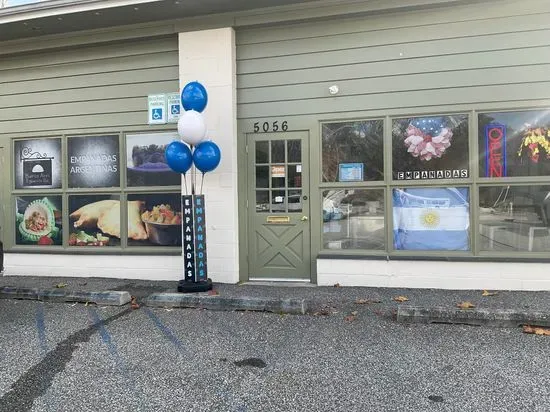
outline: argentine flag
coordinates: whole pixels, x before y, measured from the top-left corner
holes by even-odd
[[[469,193],[468,188],[408,188],[408,189],[393,189],[393,217],[394,249],[399,250],[469,250]]]

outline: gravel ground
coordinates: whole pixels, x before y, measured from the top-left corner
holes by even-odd
[[[220,312],[197,310],[104,307],[8,300],[0,300],[0,411],[93,411],[116,410],[149,411],[368,411],[547,411],[550,398],[550,372],[546,366],[550,350],[550,337],[527,335],[516,329],[483,328],[451,325],[402,325],[374,314],[371,305],[353,305],[357,313],[353,321],[346,321],[348,307],[335,308],[326,316],[299,316],[246,312]],[[356,296],[345,290],[349,299],[375,297],[361,289]],[[340,288],[335,292],[327,288],[326,294],[342,294]]]

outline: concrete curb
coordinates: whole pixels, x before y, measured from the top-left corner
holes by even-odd
[[[399,306],[397,312],[397,321],[401,323],[424,323],[422,324],[437,323],[463,324],[479,326],[500,327],[517,327],[525,325],[550,326],[550,313],[546,313],[533,311],[524,311],[505,309],[490,309],[486,308],[472,309],[465,309],[442,307],[427,307]]]
[[[0,298],[5,299],[13,299],[34,300],[65,303],[69,302],[90,303],[94,303],[98,305],[121,306],[126,304],[131,301],[130,293],[126,291],[110,291],[94,292],[72,291],[67,291],[59,289],[45,290],[31,288],[3,287],[0,290]]]
[[[233,311],[237,310],[262,311],[290,314],[305,314],[307,310],[307,301],[304,299],[282,299],[247,297],[228,297],[217,295],[205,295],[174,293],[155,293],[150,295],[145,299],[144,304],[151,307],[180,308],[202,308],[214,310]]]

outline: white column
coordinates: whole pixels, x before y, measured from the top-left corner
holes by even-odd
[[[204,85],[208,93],[208,104],[204,112],[208,133],[207,138],[215,142],[221,149],[222,161],[216,170],[205,175],[203,192],[205,196],[207,231],[208,275],[214,282],[237,283],[239,278],[238,223],[237,194],[237,133],[235,33],[231,27],[213,30],[179,33],[179,68],[180,90],[190,81],[198,81]],[[200,190],[200,174],[197,178]]]

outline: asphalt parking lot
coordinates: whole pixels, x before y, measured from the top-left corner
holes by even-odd
[[[0,411],[366,411],[548,411],[550,402],[550,372],[546,364],[550,353],[550,337],[522,334],[521,330],[449,325],[403,325],[374,314],[370,307],[360,306],[354,320],[344,320],[348,313],[332,312],[327,316],[294,315],[248,312],[221,312],[192,309],[163,309],[120,307],[99,307],[94,305],[47,303],[34,301],[0,300]]]

